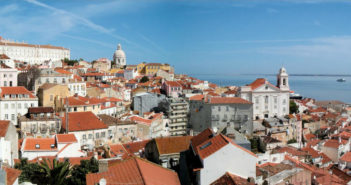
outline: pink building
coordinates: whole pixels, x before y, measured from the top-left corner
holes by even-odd
[[[165,81],[162,85],[162,89],[165,91],[167,96],[172,97],[179,97],[179,96],[182,92],[182,88],[181,84],[177,83],[179,82],[173,81]]]
[[[18,72],[16,68],[12,68],[3,63],[0,63],[0,86],[2,87],[11,86],[9,87],[16,86],[17,86],[17,74]]]

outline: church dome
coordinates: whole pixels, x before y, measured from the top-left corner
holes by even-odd
[[[284,67],[280,68],[279,74],[280,73],[281,74],[286,73],[286,69]]]
[[[117,49],[114,54],[114,57],[117,58],[126,58],[125,52],[123,51],[120,44],[118,44]]]

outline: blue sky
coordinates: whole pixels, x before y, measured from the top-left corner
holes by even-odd
[[[89,61],[102,57],[112,58],[113,53],[120,42],[127,56],[127,63],[135,64],[143,61],[169,63],[175,67],[177,73],[200,74],[208,73],[215,74],[266,73],[276,73],[281,66],[285,66],[289,73],[312,73],[351,74],[351,0],[248,0],[216,1],[196,0],[192,1],[180,0],[123,0],[109,1],[105,0],[73,1],[13,0],[15,1],[0,0],[0,35],[6,38],[38,44],[49,44],[67,47],[71,49],[71,58],[82,58]]]

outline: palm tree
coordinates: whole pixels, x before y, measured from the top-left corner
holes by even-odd
[[[68,161],[60,162],[55,159],[52,161],[52,165],[48,159],[44,159],[40,164],[41,170],[42,171],[44,175],[43,176],[42,182],[45,184],[54,185],[62,185],[67,184],[66,179],[67,181],[67,176],[69,176],[71,172],[70,169],[70,165]]]

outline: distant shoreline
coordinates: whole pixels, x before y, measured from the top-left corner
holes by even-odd
[[[351,77],[351,74],[289,74],[289,76],[314,76],[319,77],[317,76],[324,77]],[[221,75],[226,76],[235,76],[248,75],[252,76],[250,75],[254,75],[271,76],[276,76],[276,74],[262,74],[256,73],[258,74],[188,74],[189,76],[194,75],[198,75],[215,76]]]

